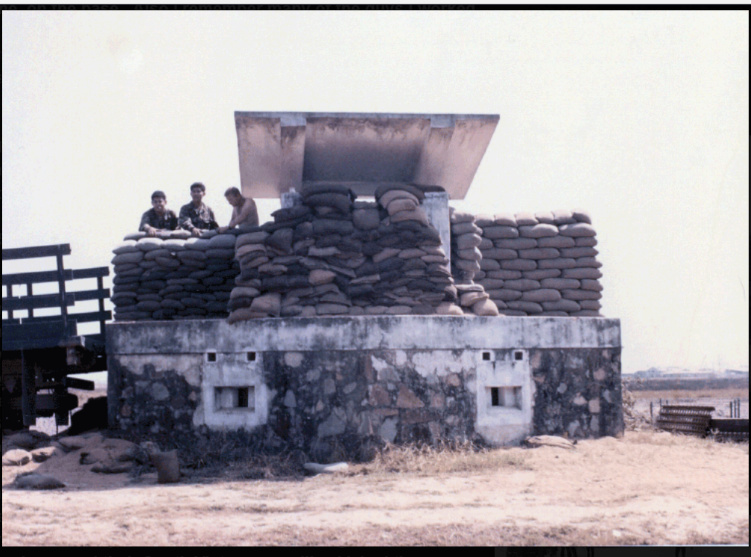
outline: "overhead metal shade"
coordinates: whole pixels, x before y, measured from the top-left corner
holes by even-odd
[[[259,198],[276,198],[293,188],[299,191],[305,184],[335,183],[345,185],[359,195],[372,196],[377,187],[384,184],[415,184],[444,187],[451,199],[464,199],[499,120],[499,115],[489,115],[280,112],[235,112],[242,191],[244,195]]]

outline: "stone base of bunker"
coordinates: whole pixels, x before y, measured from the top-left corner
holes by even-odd
[[[152,439],[164,450],[178,449],[186,467],[217,458],[236,459],[254,455],[302,451],[311,461],[322,463],[369,460],[382,444],[441,443],[467,440],[494,446],[520,443],[532,435],[565,435],[573,439],[618,435],[624,430],[620,382],[620,325],[618,320],[585,318],[495,318],[447,316],[349,316],[321,318],[258,319],[234,324],[213,320],[108,325],[108,391],[110,427],[134,442]]]

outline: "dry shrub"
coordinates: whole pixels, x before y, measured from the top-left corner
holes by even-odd
[[[639,414],[635,409],[636,401],[637,400],[634,394],[628,389],[626,384],[622,382],[622,403],[625,429],[629,431],[639,431],[647,429],[653,429],[652,424],[644,417]]]
[[[422,475],[463,472],[478,472],[501,468],[510,467],[526,470],[532,469],[523,449],[515,448],[492,449],[469,441],[447,441],[432,445],[425,444],[395,445],[389,444],[378,452],[373,462],[364,467],[370,473],[416,473]]]
[[[255,455],[242,460],[230,463],[228,467],[228,474],[232,476],[237,475],[237,477],[244,479],[300,479],[304,476],[302,465],[306,459],[302,458],[299,451],[293,451],[284,454],[274,455]]]

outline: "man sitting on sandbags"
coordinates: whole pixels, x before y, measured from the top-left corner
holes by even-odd
[[[190,185],[191,202],[181,207],[178,220],[180,228],[187,230],[194,236],[200,237],[203,230],[211,230],[219,228],[212,209],[202,201],[206,191],[205,185],[199,182]]]
[[[237,187],[231,187],[226,190],[224,194],[227,200],[233,207],[232,216],[228,226],[218,227],[217,232],[222,233],[237,226],[241,229],[248,229],[259,225],[259,219],[255,201],[251,198],[244,198]]]
[[[158,231],[163,230],[171,231],[176,229],[178,220],[174,211],[167,209],[166,202],[166,196],[163,191],[157,190],[151,195],[152,208],[142,215],[139,231],[144,231],[149,236],[156,236]]]

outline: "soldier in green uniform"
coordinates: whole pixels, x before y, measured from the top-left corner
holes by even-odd
[[[202,230],[210,230],[219,228],[211,208],[202,201],[206,191],[205,185],[199,182],[190,185],[191,202],[181,207],[178,220],[179,227],[186,230],[190,231],[193,236],[200,236]]]
[[[166,196],[163,191],[157,190],[151,195],[152,209],[143,213],[138,231],[144,231],[150,236],[156,236],[159,230],[174,230],[177,228],[178,218],[174,211],[167,208],[166,203]]]

